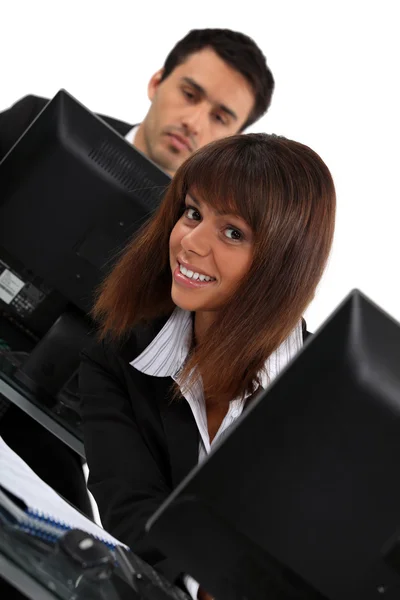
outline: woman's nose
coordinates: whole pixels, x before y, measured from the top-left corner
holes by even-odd
[[[200,256],[207,256],[211,249],[211,243],[209,227],[203,222],[201,222],[181,239],[181,244],[183,249],[187,252],[191,252],[196,254]]]

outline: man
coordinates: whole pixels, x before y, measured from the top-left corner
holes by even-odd
[[[143,121],[135,126],[107,117],[102,118],[171,176],[192,152],[211,141],[242,131],[265,113],[270,104],[274,86],[274,80],[264,56],[253,40],[241,33],[220,29],[192,30],[177,43],[168,56],[163,67],[152,76],[147,88],[151,106]],[[10,406],[0,421],[0,433],[8,444],[48,483],[71,502],[86,512],[90,511],[80,463],[77,455],[14,406]],[[33,96],[26,96],[9,109],[0,114],[0,161],[47,103],[46,99]]]
[[[101,117],[160,167],[172,175],[187,157],[198,148],[214,140],[240,132],[260,118],[269,107],[274,87],[274,80],[262,53],[253,40],[241,33],[220,29],[192,30],[177,43],[168,56],[163,67],[152,76],[148,85],[148,96],[151,102],[150,109],[141,124],[136,127],[109,117]],[[0,160],[18,139],[48,101],[43,98],[28,96],[18,102],[10,109],[0,114]]]

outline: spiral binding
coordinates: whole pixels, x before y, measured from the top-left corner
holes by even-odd
[[[41,511],[32,509],[33,508],[29,508],[25,511],[29,517],[36,519],[41,522],[43,522],[54,527],[61,529],[65,531],[71,529],[71,527],[63,521],[60,521],[53,518],[46,514]]]
[[[38,525],[29,522],[19,523],[19,527],[31,535],[35,535],[49,542],[55,543],[66,531],[69,531],[73,528],[68,524],[62,521],[59,521],[48,515],[38,510],[28,508],[25,512],[27,517],[38,522]],[[115,550],[115,545],[99,536],[92,534],[91,535],[104,544],[111,550]]]
[[[57,536],[46,532],[36,526],[32,524],[25,523],[21,523],[14,526],[18,529],[32,536],[37,537],[45,541],[53,544],[57,542],[61,534]]]

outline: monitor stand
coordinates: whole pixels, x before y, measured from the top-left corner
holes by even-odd
[[[49,396],[54,399],[59,395],[67,382],[76,380],[76,372],[79,366],[81,350],[90,342],[92,325],[89,320],[76,310],[71,308],[63,312],[45,335],[38,343],[22,366],[15,373],[15,377],[33,393]]]

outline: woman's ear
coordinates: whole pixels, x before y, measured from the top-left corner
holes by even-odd
[[[161,69],[155,73],[151,78],[148,84],[148,97],[150,101],[152,101],[159,86],[162,80],[164,69]]]

